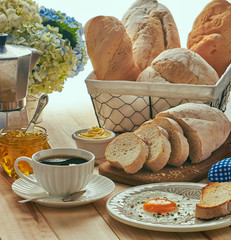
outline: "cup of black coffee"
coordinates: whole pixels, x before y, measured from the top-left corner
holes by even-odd
[[[53,149],[43,150],[36,153],[31,158],[23,156],[16,159],[14,166],[16,171],[19,176],[29,182],[39,186],[45,190],[51,195],[63,197],[72,193],[79,191],[85,187],[89,181],[94,168],[94,162],[95,156],[91,152],[84,150],[80,149],[62,148]],[[23,174],[20,170],[18,163],[21,161],[25,161],[29,163],[33,169],[34,174],[36,181]]]

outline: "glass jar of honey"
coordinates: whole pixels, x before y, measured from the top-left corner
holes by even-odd
[[[25,128],[13,127],[4,128],[0,130],[0,163],[6,173],[11,177],[18,177],[18,176],[14,169],[14,162],[18,157],[23,156],[32,157],[33,154],[41,150],[47,149],[51,148],[48,142],[48,136],[47,132],[45,128],[38,126],[34,126],[34,133],[25,133]],[[21,161],[18,166],[21,172],[22,172],[26,175],[32,174],[33,170],[27,162]]]

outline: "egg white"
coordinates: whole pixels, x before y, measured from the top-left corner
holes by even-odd
[[[128,217],[134,219],[145,222],[152,223],[156,223],[179,224],[189,224],[194,222],[195,217],[195,207],[199,200],[197,199],[190,199],[181,195],[173,193],[158,191],[149,191],[136,194],[129,197],[124,201],[123,210],[123,214]],[[164,198],[175,202],[178,207],[178,210],[168,213],[162,214],[150,213],[143,210],[143,204],[147,201],[156,198]]]

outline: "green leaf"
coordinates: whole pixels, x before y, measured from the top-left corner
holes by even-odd
[[[78,28],[73,28],[69,27],[66,23],[54,21],[48,20],[49,21],[45,21],[42,23],[45,27],[46,26],[49,24],[51,26],[60,28],[59,29],[59,34],[60,32],[63,36],[63,39],[68,39],[70,42],[71,47],[74,49],[77,45],[77,32]]]

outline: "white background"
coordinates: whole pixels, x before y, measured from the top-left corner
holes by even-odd
[[[119,19],[121,19],[123,15],[135,0],[113,0],[115,1],[107,0],[61,0],[53,1],[41,0],[37,0],[38,6],[43,6],[64,12],[69,16],[74,18],[84,26],[87,21],[93,17],[100,15],[113,16]],[[195,19],[198,15],[203,9],[211,0],[159,0],[159,2],[165,5],[169,9],[173,16],[177,26],[180,35],[181,43],[181,47],[186,47],[187,41],[187,37],[192,28],[193,23]],[[68,104],[76,100],[77,107],[82,104],[83,101],[88,100],[89,96],[88,96],[84,81],[88,75],[92,70],[91,64],[89,60],[83,71],[75,77],[67,80],[61,93],[54,93],[50,95],[50,106],[53,104],[65,107]]]

